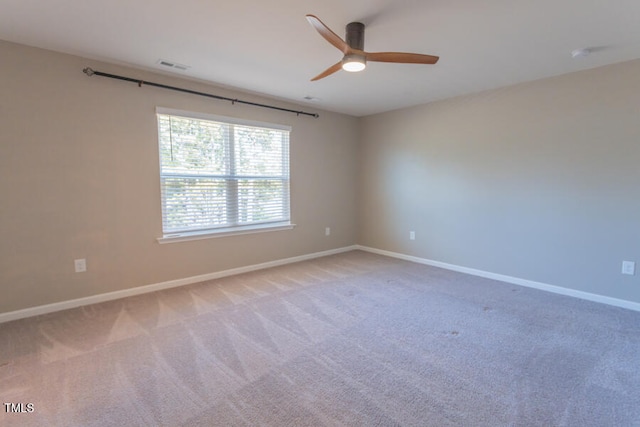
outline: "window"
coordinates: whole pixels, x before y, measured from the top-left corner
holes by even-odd
[[[160,174],[164,239],[244,232],[277,228],[291,228],[289,205],[289,127],[159,108],[157,112],[160,160]]]

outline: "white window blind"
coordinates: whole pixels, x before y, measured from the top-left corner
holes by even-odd
[[[163,230],[164,235],[183,235],[193,233],[215,233],[282,226],[290,224],[289,195],[289,127],[158,108],[157,112],[159,140]]]

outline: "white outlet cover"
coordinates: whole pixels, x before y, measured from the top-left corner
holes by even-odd
[[[86,272],[87,268],[86,267],[86,259],[75,259],[74,262],[75,272],[78,273],[82,272]]]
[[[622,264],[622,274],[629,275],[634,275],[635,273],[635,262],[631,261],[623,261]]]

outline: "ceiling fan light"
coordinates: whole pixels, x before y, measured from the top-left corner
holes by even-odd
[[[350,72],[358,72],[364,70],[366,66],[366,61],[364,57],[359,55],[355,55],[345,55],[342,62],[342,66],[343,70]]]

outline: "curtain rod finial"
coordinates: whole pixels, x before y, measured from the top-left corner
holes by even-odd
[[[83,69],[83,72],[89,76],[91,76],[95,73],[94,70],[89,67],[87,67]]]

